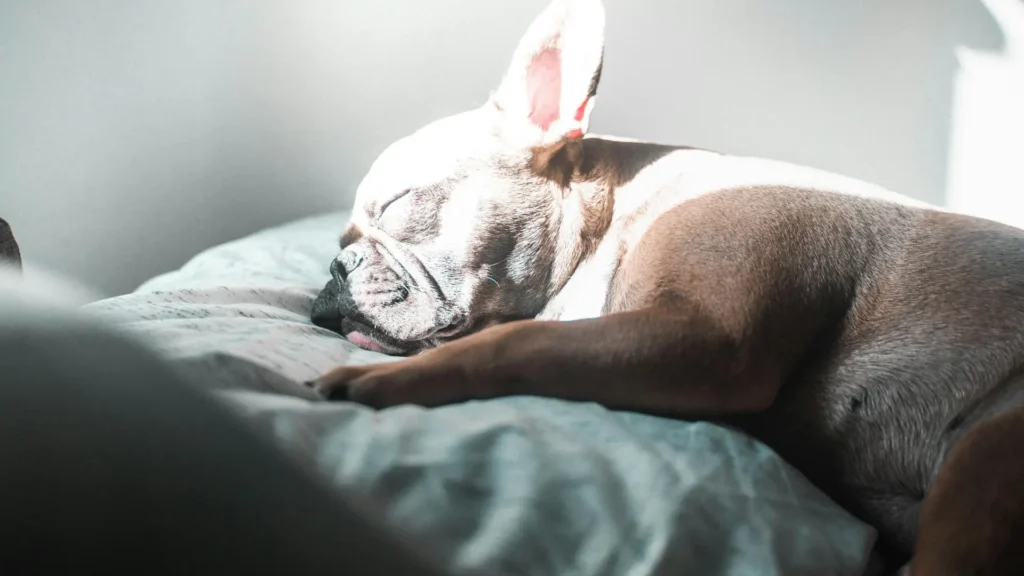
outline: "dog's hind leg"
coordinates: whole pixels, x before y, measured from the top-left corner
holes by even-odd
[[[910,570],[911,576],[1024,574],[1024,407],[1017,406],[971,427],[952,448],[929,490],[921,510],[917,542]]]

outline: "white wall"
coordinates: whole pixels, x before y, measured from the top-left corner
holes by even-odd
[[[952,209],[1024,228],[1024,0],[982,0],[1001,24],[1005,38],[1005,49],[998,53],[988,53],[965,47],[957,50],[959,66],[955,80],[954,103],[950,141],[950,157],[946,204]]]
[[[200,249],[274,223],[347,205],[363,172],[385,144],[436,117],[481,104],[500,77],[519,36],[547,0],[90,0],[0,0],[0,214],[13,224],[29,264],[51,267],[94,284],[107,295],[127,291],[149,276],[176,267]],[[789,160],[861,177],[930,201],[946,201],[952,118],[956,118],[954,96],[965,93],[956,58],[966,47],[973,53],[1003,58],[1005,35],[981,0],[606,0],[609,12],[605,74],[593,126],[595,131]],[[962,166],[956,174],[958,195],[971,188],[978,177]],[[984,0],[991,5],[1019,4],[1019,0]]]

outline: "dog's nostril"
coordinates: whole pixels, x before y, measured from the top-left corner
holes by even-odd
[[[330,269],[331,274],[337,282],[343,283],[350,274],[362,263],[363,255],[350,249],[346,249],[337,255],[331,264]]]
[[[346,273],[338,259],[336,259],[330,264],[329,271],[334,281],[340,284],[345,282],[346,277]]]
[[[336,257],[335,262],[341,269],[344,274],[351,274],[361,263],[363,259],[363,255],[351,249],[345,249]]]

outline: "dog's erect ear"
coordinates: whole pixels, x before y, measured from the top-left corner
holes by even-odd
[[[491,102],[499,111],[499,129],[502,139],[526,147],[538,147],[581,138],[586,133],[601,73],[604,41],[605,13],[601,0],[554,0],[531,25],[517,47],[509,69]]]

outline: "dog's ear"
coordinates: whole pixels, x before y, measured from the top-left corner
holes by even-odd
[[[514,145],[532,148],[555,146],[563,142],[581,139],[587,131],[601,73],[604,41],[605,13],[601,0],[554,0],[531,25],[517,47],[509,69],[490,103],[498,110],[498,130],[501,137]]]

